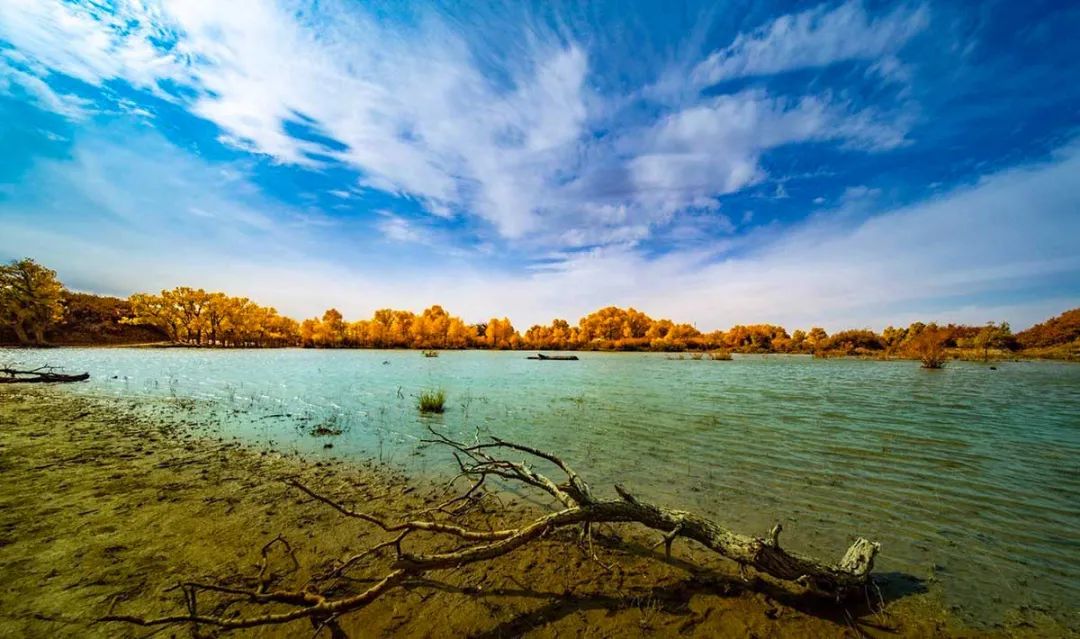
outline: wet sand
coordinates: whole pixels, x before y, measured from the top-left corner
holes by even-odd
[[[389,517],[436,504],[446,496],[440,487],[376,465],[314,460],[253,450],[197,432],[180,402],[154,419],[134,416],[126,401],[80,397],[59,388],[0,388],[0,637],[145,637],[154,631],[119,623],[95,623],[114,604],[117,613],[152,616],[183,611],[180,594],[171,588],[182,579],[248,585],[258,572],[261,546],[281,534],[294,546],[301,569],[288,575],[286,558],[276,555],[271,567],[280,588],[297,587],[332,561],[390,537],[367,523],[346,518],[285,485],[282,478],[296,477],[318,491]],[[629,526],[605,527],[598,551],[606,569],[565,537],[543,540],[490,562],[433,573],[337,620],[343,637],[613,637],[636,636],[741,637],[1063,637],[1066,631],[1043,620],[1020,619],[983,631],[961,627],[917,584],[893,579],[882,585],[885,607],[858,602],[844,606],[822,605],[768,586],[766,594],[742,582],[731,565],[679,540],[670,561],[652,547],[656,539]],[[489,512],[472,512],[464,522],[481,527],[524,520],[539,508],[505,494],[488,500]],[[245,637],[311,637],[314,631],[308,620],[228,633]],[[194,637],[191,627],[173,625],[154,636]],[[338,595],[362,591],[365,582],[342,582]],[[408,546],[415,551],[446,547],[419,539]],[[200,637],[218,632],[203,625]],[[331,637],[327,627],[318,636]]]

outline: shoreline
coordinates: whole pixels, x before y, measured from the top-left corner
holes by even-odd
[[[305,498],[279,481],[289,475],[339,498],[349,498],[387,515],[412,511],[440,502],[444,493],[435,483],[418,481],[385,466],[262,452],[194,431],[180,409],[151,418],[137,417],[123,407],[132,401],[79,397],[57,387],[0,389],[0,559],[0,636],[145,636],[146,630],[122,624],[92,624],[116,600],[117,612],[149,615],[180,611],[178,594],[166,591],[180,579],[250,578],[258,572],[259,549],[280,533],[293,543],[302,569],[287,579],[302,580],[334,559],[383,539],[375,527],[351,520]],[[623,636],[630,635],[834,637],[852,636],[854,627],[868,637],[975,636],[1026,637],[1068,635],[1054,625],[1035,627],[1026,621],[987,630],[960,627],[930,596],[899,596],[877,611],[811,605],[779,592],[748,590],[723,561],[705,571],[689,571],[678,556],[701,558],[685,541],[676,543],[672,562],[663,561],[663,550],[649,550],[655,540],[629,527],[616,527],[621,542],[603,546],[603,560],[615,568],[611,573],[569,544],[546,540],[495,561],[433,575],[439,586],[401,588],[339,621],[346,636]],[[313,630],[307,621],[234,633],[230,636],[310,636]],[[507,495],[505,512],[479,516],[478,525],[493,525],[534,511],[535,507]]]
[[[405,348],[277,346],[255,347],[232,347],[201,345],[167,342],[145,342],[147,343],[50,344],[40,345],[0,344],[0,349],[16,351],[42,351],[76,349],[103,349],[164,350],[175,349],[223,352],[266,351],[287,351],[291,350],[341,352],[362,351],[395,352],[461,352],[558,353],[620,355],[634,355],[651,354],[677,360],[694,358],[685,356],[709,354],[709,350],[683,350],[679,351],[603,349],[514,349],[464,348]],[[987,360],[964,349],[951,349],[946,351],[946,363],[962,362],[992,365],[1003,363],[1048,362],[1080,363],[1080,358],[1071,353],[1062,354],[1056,349],[1029,349],[1037,352],[996,353]],[[918,357],[880,353],[808,352],[783,352],[779,351],[745,352],[734,350],[729,354],[745,357],[798,357],[819,360],[840,360],[918,362]]]

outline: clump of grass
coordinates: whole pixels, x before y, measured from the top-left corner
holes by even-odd
[[[715,361],[729,361],[733,359],[730,351],[724,350],[717,350],[709,353],[708,356],[709,359]]]
[[[422,351],[423,356],[425,357],[432,358],[437,357],[440,355],[437,351],[428,349],[430,350],[426,350]]]
[[[440,389],[435,391],[424,391],[419,396],[418,403],[418,407],[421,413],[443,413],[445,409],[445,392]]]

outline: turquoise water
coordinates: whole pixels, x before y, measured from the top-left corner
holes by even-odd
[[[436,359],[405,351],[63,349],[0,352],[0,362],[50,363],[92,373],[91,382],[64,388],[95,395],[198,399],[200,419],[216,431],[277,449],[379,459],[425,474],[450,474],[453,462],[446,452],[419,444],[428,424],[457,435],[481,430],[562,453],[602,493],[617,479],[647,498],[699,511],[744,533],[764,533],[778,518],[784,522],[783,543],[795,549],[837,559],[856,534],[878,540],[884,545],[877,571],[914,576],[963,616],[989,623],[1016,609],[1035,608],[1075,627],[1080,586],[1080,365],[1046,362],[1008,362],[996,364],[952,363],[943,371],[925,371],[912,362],[821,360],[790,356],[737,356],[733,362],[674,361],[657,354],[581,354],[578,362],[536,362],[512,352],[444,352]],[[447,413],[423,418],[416,409],[416,394],[437,387],[447,391]],[[309,432],[319,424],[344,431],[339,436],[313,437]]]

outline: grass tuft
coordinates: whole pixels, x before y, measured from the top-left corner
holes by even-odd
[[[421,413],[443,413],[445,409],[445,392],[440,389],[435,391],[424,391],[419,396],[418,403],[418,407]]]

